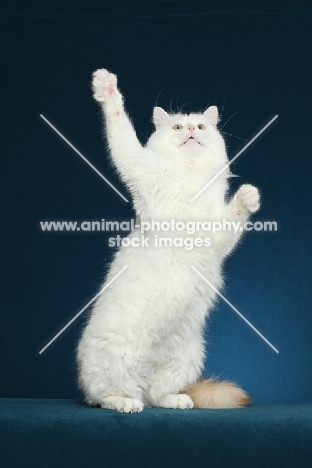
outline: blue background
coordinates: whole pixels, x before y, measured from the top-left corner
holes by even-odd
[[[123,201],[39,118],[42,113],[123,193],[129,197],[109,163],[105,149],[99,108],[92,98],[90,87],[91,72],[103,66],[117,74],[127,107],[142,143],[152,131],[151,114],[158,95],[158,104],[166,108],[188,103],[185,110],[204,108],[209,104],[218,105],[222,112],[221,126],[230,118],[223,130],[231,158],[277,113],[280,117],[235,161],[232,171],[241,177],[230,182],[233,193],[241,183],[253,183],[262,193],[262,207],[253,220],[278,220],[278,232],[249,232],[225,266],[226,296],[281,352],[276,355],[221,299],[211,317],[207,334],[208,356],[205,374],[236,380],[249,392],[255,403],[312,403],[311,368],[312,349],[311,288],[311,117],[311,12],[301,1],[301,8],[294,9],[290,2],[264,8],[259,3],[227,2],[205,5],[170,2],[130,2],[109,6],[96,2],[74,7],[56,2],[13,4],[0,12],[0,33],[2,78],[1,123],[2,227],[1,231],[2,309],[0,335],[1,397],[73,398],[78,396],[74,352],[87,313],[78,318],[41,356],[38,351],[97,293],[112,255],[106,233],[42,233],[38,221],[51,220],[69,220],[130,219],[134,215],[131,204]]]

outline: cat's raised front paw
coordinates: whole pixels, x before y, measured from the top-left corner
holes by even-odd
[[[117,76],[109,72],[105,69],[99,69],[93,73],[92,87],[93,89],[95,99],[100,102],[103,102],[110,98],[117,90]]]
[[[239,203],[241,204],[244,209],[251,213],[255,212],[259,209],[260,205],[260,195],[258,189],[252,185],[248,184],[246,184],[241,186],[236,195],[237,198]]]

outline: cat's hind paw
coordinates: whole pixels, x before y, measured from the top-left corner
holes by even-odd
[[[194,404],[191,398],[186,394],[169,394],[162,398],[158,405],[156,406],[160,406],[165,408],[182,409],[189,409],[193,408]]]
[[[110,98],[117,90],[117,78],[114,74],[109,72],[105,69],[97,69],[93,74],[92,84],[93,94],[94,98],[99,102],[103,102]]]
[[[112,409],[122,413],[138,413],[142,411],[145,405],[138,399],[134,399],[120,396],[110,396],[103,399],[101,403],[102,408]]]
[[[244,209],[251,213],[255,212],[259,209],[260,205],[260,195],[258,189],[252,185],[248,184],[243,184],[239,189],[237,193],[237,199]]]

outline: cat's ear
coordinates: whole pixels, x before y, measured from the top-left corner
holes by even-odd
[[[153,113],[153,121],[156,128],[157,129],[161,126],[162,126],[169,116],[169,114],[160,107],[155,107]]]
[[[218,122],[219,118],[218,110],[216,106],[210,106],[204,113],[204,115],[209,121],[213,126],[216,126]]]

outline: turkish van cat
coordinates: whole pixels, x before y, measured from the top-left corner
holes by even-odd
[[[251,185],[242,185],[232,199],[227,203],[228,180],[230,175],[225,144],[217,128],[218,110],[213,105],[203,113],[169,114],[159,107],[154,108],[153,118],[155,130],[145,146],[141,145],[124,107],[123,98],[117,86],[117,77],[103,68],[93,74],[94,97],[100,104],[104,115],[106,135],[111,157],[123,181],[131,192],[137,219],[136,226],[116,254],[103,285],[108,287],[96,300],[79,342],[77,353],[79,383],[87,403],[127,413],[140,412],[146,406],[187,409],[192,407],[209,408],[233,408],[247,405],[250,397],[235,384],[214,379],[202,380],[201,375],[204,366],[205,350],[203,333],[206,320],[222,287],[222,264],[239,240],[243,230],[226,230],[213,233],[204,229],[205,222],[225,221],[245,223],[251,214],[259,209],[259,191]],[[182,230],[183,226],[195,226],[197,231]],[[146,229],[142,237],[142,224]]]

